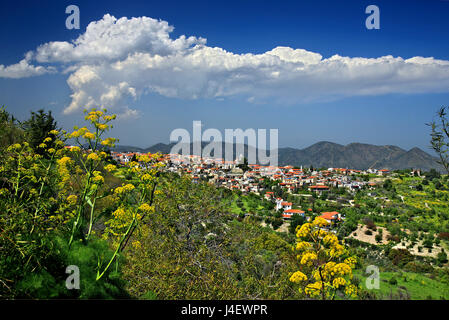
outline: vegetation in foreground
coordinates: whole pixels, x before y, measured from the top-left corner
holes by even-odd
[[[50,113],[35,112],[27,122],[19,123],[2,108],[0,115],[0,296],[4,299],[25,298],[70,298],[207,299],[447,299],[449,284],[446,250],[447,246],[447,178],[434,172],[417,179],[399,171],[376,188],[377,197],[368,194],[373,190],[361,190],[354,197],[355,205],[351,207],[337,205],[330,196],[291,197],[303,210],[312,209],[311,223],[295,217],[288,233],[276,232],[282,219],[272,214],[273,204],[252,195],[245,196],[204,183],[193,184],[189,177],[163,172],[158,154],[141,157],[121,168],[109,156],[108,151],[116,140],[105,136],[114,117],[101,110],[86,111],[86,120],[90,127],[75,128],[70,134],[60,130]],[[347,237],[361,223],[374,232],[385,229],[391,237],[387,245],[371,245]],[[336,235],[324,230],[325,221],[314,217],[317,212],[337,209],[346,215],[346,221],[338,229]],[[365,269],[369,265],[377,265],[381,270],[380,290],[367,290]],[[435,257],[420,257],[396,246],[402,243],[410,249],[410,245],[444,249]],[[68,290],[66,286],[66,267],[74,265],[80,269],[80,289]],[[70,149],[65,147],[68,138],[79,145]],[[273,185],[276,194],[283,193]],[[349,194],[343,192],[342,197],[351,198]]]

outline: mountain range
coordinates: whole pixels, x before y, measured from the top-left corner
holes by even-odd
[[[412,168],[419,169],[426,171],[433,168],[442,171],[442,167],[437,161],[438,159],[416,147],[409,150],[408,151],[396,146],[388,145],[381,146],[361,143],[351,143],[347,145],[343,145],[326,141],[321,141],[303,149],[291,148],[278,148],[278,164],[281,166],[289,165],[296,166],[312,166],[318,168],[324,167],[327,168],[349,168],[362,170],[371,168],[380,169],[388,169],[392,170]],[[151,153],[160,152],[166,154],[170,152],[175,143],[166,144],[162,143],[158,143],[148,148],[141,148],[130,146],[116,146],[113,150],[119,152],[134,152]],[[248,150],[255,151],[255,148],[244,144],[244,156],[247,157]],[[193,144],[191,143],[189,147],[191,154],[193,154]],[[233,145],[233,152],[236,153],[236,145]],[[225,145],[223,142],[222,149],[224,155]],[[203,142],[202,147],[208,144]]]

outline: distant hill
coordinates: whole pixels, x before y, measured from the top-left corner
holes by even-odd
[[[122,153],[123,152],[141,152],[141,153],[145,152],[143,148],[136,147],[132,146],[121,145],[117,145],[113,148],[112,149],[113,151]]]
[[[363,169],[374,168],[379,169],[383,168],[393,170],[411,168],[419,168],[426,171],[432,168],[442,171],[442,167],[437,162],[437,158],[416,147],[407,151],[396,146],[389,145],[381,146],[358,143],[351,143],[347,145],[342,145],[335,143],[326,141],[322,141],[303,149],[289,148],[278,148],[278,157],[279,165],[305,166],[324,167]],[[146,149],[129,146],[117,146],[114,150],[120,152],[160,152],[166,154],[170,152],[175,143],[167,144],[159,143]],[[244,155],[247,156],[248,146],[244,144]],[[190,144],[190,151],[193,155],[193,144]],[[222,149],[224,155],[225,145],[223,142]],[[234,155],[237,147],[233,145]],[[202,147],[206,146],[209,143],[202,143]]]
[[[419,168],[423,170],[428,170],[432,168],[442,170],[441,166],[437,163],[437,159],[429,154],[418,148],[414,148],[408,151],[402,149],[396,146],[387,145],[381,146],[358,143],[352,143],[345,146],[330,142],[322,141],[304,149],[284,148],[279,149],[279,164],[284,165],[289,164],[295,166],[300,166],[329,167],[362,169],[374,168],[379,169],[383,168],[393,170],[398,169],[415,168]]]

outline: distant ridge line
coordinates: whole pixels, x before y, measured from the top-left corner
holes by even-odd
[[[355,142],[343,145],[327,141],[320,141],[308,147],[301,149],[286,147],[278,149],[278,164],[281,166],[289,165],[296,166],[312,166],[318,168],[324,167],[327,168],[349,168],[363,170],[372,168],[379,169],[387,169],[391,170],[412,168],[416,169],[429,170],[433,168],[439,171],[443,172],[443,167],[438,163],[438,159],[432,156],[419,148],[415,147],[407,151],[399,147],[391,145],[385,145],[381,146]],[[119,152],[133,152],[152,153],[159,152],[169,154],[175,143],[166,144],[162,143],[158,143],[148,148],[142,148],[130,146],[116,146],[113,150]],[[245,157],[247,157],[248,148],[254,148],[244,144]],[[190,151],[193,151],[192,142],[190,145]],[[233,145],[234,154],[237,146]],[[202,142],[203,147],[209,143]],[[223,152],[225,146],[223,142]]]

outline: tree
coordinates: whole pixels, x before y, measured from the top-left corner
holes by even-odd
[[[23,131],[17,126],[17,122],[15,118],[7,112],[5,107],[1,107],[0,110],[0,151],[13,144],[19,142],[23,140]]]
[[[431,128],[431,145],[439,157],[439,163],[443,166],[449,175],[449,157],[448,153],[449,149],[449,119],[447,119],[447,111],[449,107],[441,107],[437,113],[438,119],[433,121],[428,124]]]
[[[382,240],[383,238],[381,233],[377,233],[379,234],[376,234],[375,238],[376,242],[382,242]]]
[[[274,230],[277,230],[283,223],[283,219],[281,218],[276,218],[272,220],[271,224]]]
[[[434,179],[438,179],[437,180],[441,178],[441,174],[433,168],[432,168],[425,174],[426,180],[431,181],[433,181]]]
[[[438,254],[437,257],[437,261],[441,264],[443,264],[447,262],[448,261],[446,252],[445,252],[443,248]]]
[[[391,190],[393,187],[392,181],[390,179],[386,179],[383,184],[383,188],[387,190]]]
[[[245,172],[250,170],[250,167],[248,165],[248,161],[246,157],[243,158],[243,163],[238,164],[237,167],[241,169]]]
[[[26,138],[30,145],[37,153],[42,154],[44,153],[44,148],[54,148],[55,141],[54,137],[55,136],[49,133],[57,129],[57,124],[55,120],[52,115],[51,111],[45,113],[43,109],[39,109],[37,113],[31,111],[31,118],[23,123],[22,126],[25,132]]]
[[[293,216],[292,216],[289,228],[289,232],[293,234],[296,232],[297,227],[302,225],[305,221],[303,216],[298,214],[293,214]]]

